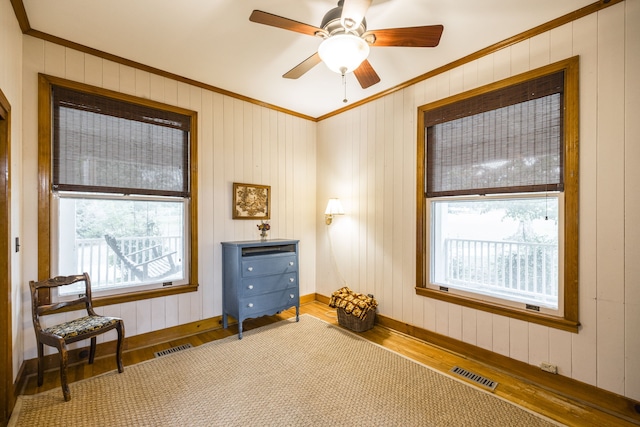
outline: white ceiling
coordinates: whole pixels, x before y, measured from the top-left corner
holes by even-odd
[[[282,75],[315,52],[322,39],[248,21],[252,10],[257,9],[319,27],[324,14],[337,5],[337,0],[63,0],[23,0],[31,28],[58,37],[286,109],[313,117],[319,117],[362,99],[372,96],[462,57],[594,2],[588,0],[374,0],[366,15],[368,30],[427,25],[444,24],[444,31],[439,46],[434,48],[372,47],[369,61],[381,78],[381,82],[363,91],[352,74],[347,76],[347,95],[349,104],[344,104],[341,77],[320,64],[297,80],[283,79]]]

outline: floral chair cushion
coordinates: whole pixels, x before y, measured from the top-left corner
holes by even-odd
[[[98,330],[110,325],[117,323],[119,319],[110,317],[100,316],[86,316],[44,329],[42,332],[59,336],[65,339],[73,337],[92,331]]]

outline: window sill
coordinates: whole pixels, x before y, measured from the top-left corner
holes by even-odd
[[[573,321],[568,319],[530,312],[493,304],[478,300],[457,295],[453,295],[435,290],[422,287],[415,287],[416,294],[427,297],[440,300],[471,308],[504,316],[542,325],[574,333],[578,333],[580,325],[578,321]]]

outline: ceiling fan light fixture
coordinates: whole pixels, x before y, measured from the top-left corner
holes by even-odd
[[[358,68],[363,61],[368,57],[370,49],[366,41],[356,35],[350,34],[336,34],[324,40],[320,45],[318,51],[319,56],[329,69],[339,74],[345,74],[353,71]]]

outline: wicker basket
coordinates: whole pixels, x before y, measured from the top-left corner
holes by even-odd
[[[347,328],[355,332],[362,332],[366,331],[370,329],[374,326],[375,318],[375,310],[369,310],[363,320],[357,317],[347,313],[344,308],[337,308],[337,316],[339,325]]]

